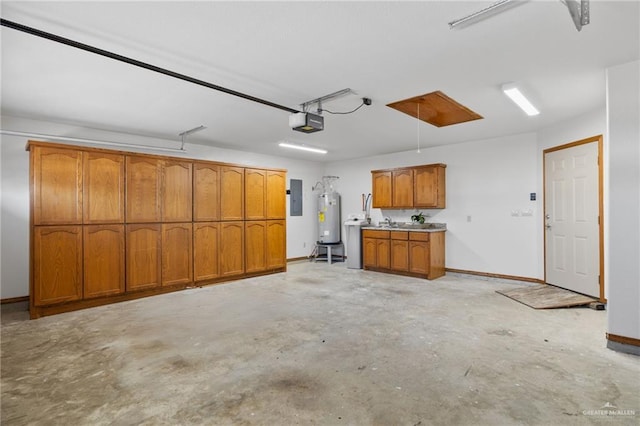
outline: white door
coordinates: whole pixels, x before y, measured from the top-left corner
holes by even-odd
[[[546,282],[560,287],[591,296],[599,297],[600,291],[599,276],[600,272],[599,233],[599,188],[598,141],[545,153],[545,247],[546,251],[545,266]]]

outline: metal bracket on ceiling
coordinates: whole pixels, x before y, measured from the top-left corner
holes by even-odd
[[[186,142],[186,137],[191,134],[206,129],[206,126],[202,125],[199,126],[194,128],[183,132],[178,135],[182,137],[181,138],[182,144],[180,150],[185,151],[184,147]]]
[[[589,0],[561,0],[567,7],[575,26],[578,31],[581,31],[582,27],[590,23],[590,13]]]
[[[309,107],[318,104],[318,112],[321,113],[322,109],[322,103],[348,94],[354,92],[350,88],[346,88],[332,93],[300,104],[301,108],[303,112],[308,112]]]

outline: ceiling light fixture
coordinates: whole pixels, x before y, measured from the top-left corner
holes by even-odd
[[[502,88],[503,92],[515,103],[529,116],[534,116],[540,113],[522,93],[514,83],[503,84]]]
[[[305,145],[291,144],[293,143],[284,142],[280,142],[279,145],[280,147],[301,150],[319,154],[327,154],[328,152],[329,151],[323,149],[310,147]]]

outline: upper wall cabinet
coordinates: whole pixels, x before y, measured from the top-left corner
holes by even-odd
[[[372,171],[372,177],[373,197],[372,206],[375,208],[393,208],[392,197],[392,175],[391,171]]]
[[[222,220],[244,220],[244,168],[231,166],[220,166],[220,218]]]
[[[277,171],[267,170],[266,203],[266,219],[286,219],[286,173],[282,171]]]
[[[32,146],[31,164],[33,183],[32,199],[33,207],[33,220],[35,225],[74,224],[81,224],[83,203],[82,194],[82,152],[74,149],[55,148]]]
[[[392,171],[392,203],[394,208],[412,208],[414,204],[414,192],[413,169],[400,169]]]
[[[152,157],[138,156],[127,156],[126,161],[126,222],[131,223],[160,222],[161,217],[160,210],[160,192],[162,167],[161,160]]]
[[[248,220],[257,220],[265,218],[265,210],[266,204],[265,200],[266,196],[266,170],[260,169],[255,169],[245,168],[245,218]]]
[[[220,217],[220,168],[217,164],[195,162],[193,168],[193,221],[218,221]]]
[[[184,222],[191,221],[192,217],[192,163],[189,161],[182,161],[164,160],[162,167],[162,185],[161,198],[162,210],[162,222]]]
[[[445,174],[446,166],[440,164],[435,165],[414,168],[414,206],[422,208],[446,208],[445,185]]]
[[[445,171],[446,165],[442,164],[427,165],[394,169],[372,171],[372,189],[373,198],[372,207],[377,208],[397,209],[416,208],[446,208]]]
[[[97,152],[85,152],[83,164],[83,215],[85,224],[108,223],[124,223],[124,207],[125,159],[124,155],[108,154]]]

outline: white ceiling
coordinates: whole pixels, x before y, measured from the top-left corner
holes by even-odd
[[[293,132],[288,125],[288,113],[10,29],[2,26],[2,114],[53,121],[174,140],[179,147],[179,133],[203,124],[208,128],[189,137],[189,142],[261,153],[322,161],[331,161],[415,149],[418,142],[425,147],[534,131],[602,107],[605,101],[605,68],[640,59],[640,2],[590,0],[591,23],[578,32],[565,5],[558,1],[529,1],[464,29],[450,30],[447,23],[488,6],[494,1],[352,2],[18,2],[2,1],[1,18],[49,32],[298,110],[301,103],[348,87],[356,93],[324,105],[327,110],[347,111],[359,106],[362,97],[370,97],[374,103],[350,115],[325,115],[325,131],[312,134]],[[485,118],[440,129],[389,108],[386,104],[439,89]],[[499,86],[517,81],[542,114],[529,118],[504,96]],[[292,152],[276,146],[282,140],[328,149],[328,155]]]

